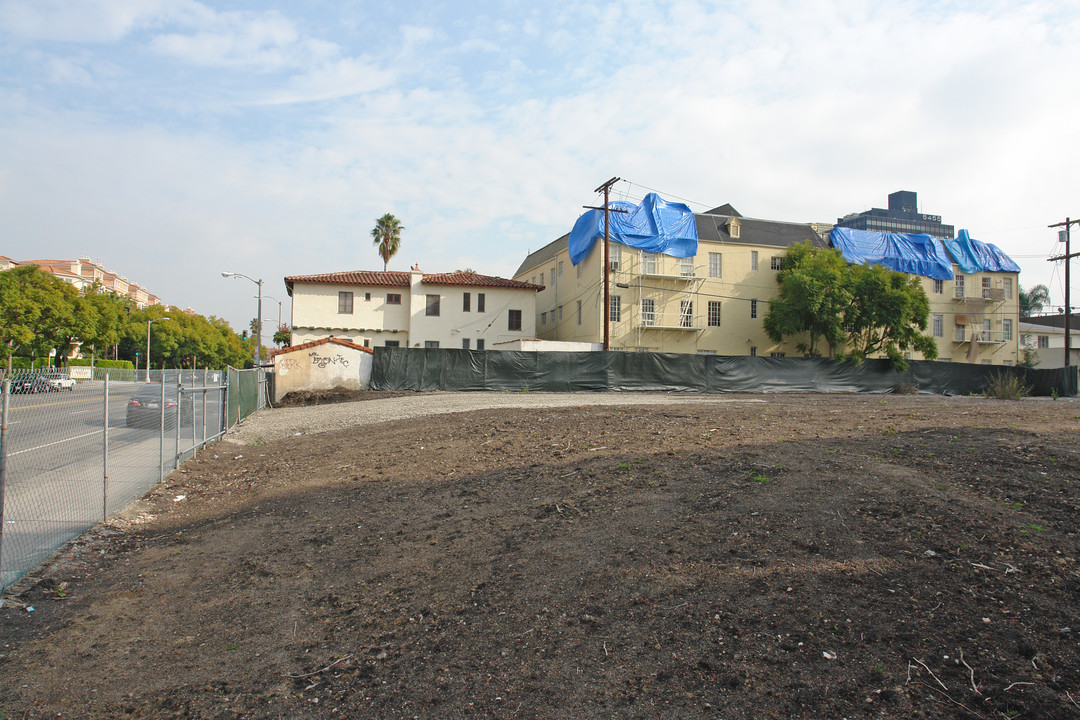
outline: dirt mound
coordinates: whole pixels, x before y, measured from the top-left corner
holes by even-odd
[[[311,391],[295,391],[286,394],[276,405],[280,407],[293,407],[319,405],[380,399],[401,396],[415,393],[395,391],[352,390],[341,387],[329,390]]]

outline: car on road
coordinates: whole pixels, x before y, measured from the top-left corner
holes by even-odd
[[[179,400],[179,393],[176,385],[165,385],[164,406],[162,408],[162,387],[160,383],[150,383],[139,388],[128,402],[126,413],[126,427],[157,429],[162,428],[162,418],[164,414],[164,429],[176,428],[176,411]],[[181,426],[191,426],[194,410],[191,398],[184,398],[181,410]]]
[[[35,393],[48,391],[50,389],[47,381],[44,376],[35,374],[27,374],[17,377],[11,381],[10,391],[13,393]]]
[[[56,391],[65,390],[74,391],[77,382],[66,373],[51,373],[45,376],[50,390]]]

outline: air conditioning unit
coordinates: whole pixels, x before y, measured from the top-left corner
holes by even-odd
[[[609,270],[614,272],[620,269],[620,261],[610,261],[609,264]]]

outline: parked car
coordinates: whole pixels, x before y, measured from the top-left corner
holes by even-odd
[[[66,373],[51,373],[45,376],[50,390],[56,391],[65,390],[74,391],[77,382]]]
[[[173,429],[176,425],[176,410],[178,399],[178,390],[176,385],[165,385],[164,408],[161,406],[162,390],[160,383],[150,383],[139,388],[127,405],[126,418],[126,427],[158,429],[162,427],[162,410],[164,409],[164,429]],[[191,426],[194,411],[191,397],[186,397],[181,408],[181,426]]]
[[[49,386],[45,376],[34,374],[26,374],[16,378],[11,382],[10,391],[13,393],[35,393],[49,391]]]

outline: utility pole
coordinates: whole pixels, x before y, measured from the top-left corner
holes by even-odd
[[[1080,223],[1080,220],[1073,220],[1069,217],[1062,223],[1058,223],[1047,226],[1051,228],[1064,226],[1065,247],[1065,255],[1052,258],[1048,261],[1065,260],[1065,287],[1064,330],[1064,367],[1068,368],[1070,364],[1071,340],[1070,334],[1071,330],[1070,275],[1070,259],[1079,255],[1070,253],[1070,228],[1072,224]]]
[[[609,205],[609,196],[611,187],[622,178],[618,177],[614,177],[594,190],[594,192],[604,192],[604,202],[602,208],[596,208],[585,205],[586,209],[602,209],[604,213],[604,237],[602,270],[603,276],[603,306],[602,310],[603,326],[603,349],[606,351],[610,349],[609,336],[610,311],[609,276],[610,272],[609,261],[609,226],[610,212],[618,212],[625,213],[625,210],[610,210]]]

